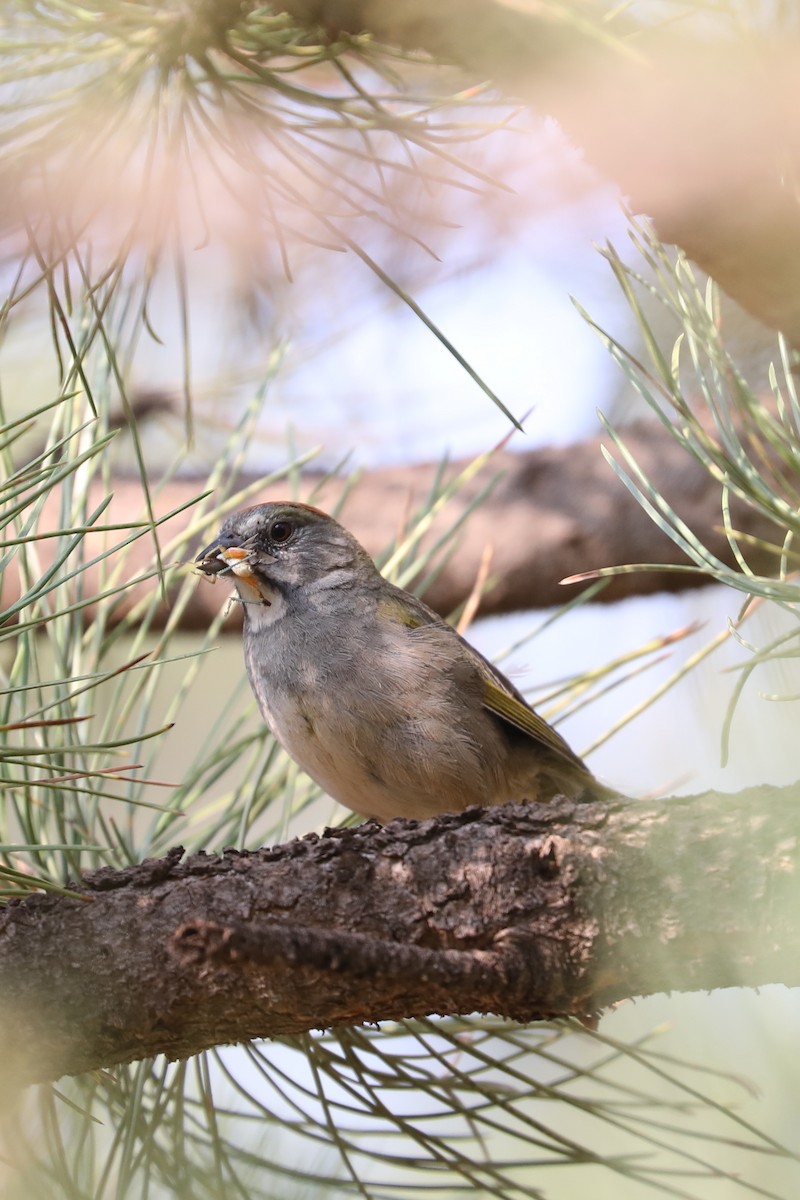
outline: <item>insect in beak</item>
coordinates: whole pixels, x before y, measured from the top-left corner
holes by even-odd
[[[247,582],[253,582],[255,577],[249,563],[254,553],[239,546],[225,547],[219,543],[213,543],[202,551],[195,560],[199,570],[205,575],[213,577],[230,573],[234,574]]]

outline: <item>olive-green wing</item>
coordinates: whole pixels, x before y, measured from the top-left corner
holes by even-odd
[[[422,601],[395,588],[385,589],[378,604],[381,614],[413,631],[422,628],[437,628],[449,639],[455,639],[462,648],[461,662],[468,665],[470,679],[474,682],[476,670],[483,689],[483,704],[487,710],[530,737],[587,776],[592,778],[588,768],[556,731],[525,702],[514,686],[500,671]]]
[[[573,765],[585,767],[579,757],[573,752],[565,741],[547,722],[528,706],[491,679],[484,679],[484,705],[491,712],[540,743]]]

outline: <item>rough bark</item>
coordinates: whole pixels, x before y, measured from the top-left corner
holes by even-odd
[[[794,38],[713,41],[704,29],[698,37],[637,25],[628,13],[604,29],[602,6],[574,6],[582,25],[546,5],[484,0],[286,0],[280,6],[330,34],[369,32],[376,40],[428,51],[437,58],[460,64],[476,78],[490,77],[509,94],[521,96],[553,116],[601,172],[618,183],[634,210],[651,215],[663,240],[677,244],[747,310],[800,346],[800,209],[793,180],[800,144],[796,97],[798,46]],[[608,34],[628,37],[627,53],[605,40]]]
[[[650,802],[555,802],[549,806],[519,805],[335,831],[251,853],[197,854],[182,862],[180,849],[128,869],[95,871],[79,884],[84,901],[41,893],[0,910],[0,1063],[8,1080],[48,1079],[161,1053],[178,1058],[217,1044],[333,1026],[434,1013],[491,1012],[522,1021],[562,1014],[591,1014],[623,998],[662,991],[800,982],[799,786]]]
[[[484,614],[558,605],[575,594],[576,586],[561,587],[561,578],[602,566],[643,562],[686,565],[688,560],[670,539],[658,529],[613,474],[601,454],[599,437],[564,447],[547,447],[524,454],[500,453],[452,499],[429,533],[429,543],[463,517],[474,498],[494,481],[489,495],[471,514],[459,534],[456,548],[426,592],[426,600],[443,615],[451,612],[471,594],[486,546],[492,547],[489,587],[479,609]],[[657,423],[637,425],[625,431],[625,441],[643,470],[712,553],[730,565],[735,565],[722,525],[720,487]],[[434,463],[368,471],[347,497],[340,517],[374,555],[393,543],[404,517],[426,502],[439,469]],[[633,595],[700,586],[713,580],[701,574],[658,572],[634,572],[612,580],[599,598],[610,601]],[[182,619],[186,629],[205,629],[231,590],[200,581]],[[144,503],[139,481],[122,479],[115,481],[113,500],[102,521],[123,523],[143,519]],[[203,488],[200,481],[179,480],[159,491],[156,501],[157,513],[166,513],[186,503]],[[750,535],[776,541],[771,526],[759,514],[733,502],[734,527]],[[152,542],[149,534],[127,549],[126,572],[133,579],[152,569]],[[152,592],[155,584],[151,579],[130,587],[114,601],[117,620]],[[159,535],[165,546],[195,519],[189,510],[163,524]],[[3,573],[2,600],[6,606],[18,597],[19,583],[14,560]],[[332,510],[345,485],[334,480],[314,502]],[[53,494],[43,515],[41,528],[59,528],[59,497]],[[756,547],[747,553],[752,569],[768,573],[774,564],[766,552]],[[54,539],[44,539],[36,546],[42,570],[49,565],[57,548]],[[89,567],[82,579],[82,594],[89,596],[100,588],[97,568]],[[286,497],[285,484],[267,487],[248,502]],[[208,527],[184,551],[188,558],[217,531]],[[86,541],[89,556],[99,552],[105,535],[89,534]],[[318,481],[311,474],[304,478],[302,496],[311,492]],[[90,507],[101,500],[100,491],[90,490]],[[451,475],[466,464],[455,463]]]

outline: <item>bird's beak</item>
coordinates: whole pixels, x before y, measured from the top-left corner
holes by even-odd
[[[194,561],[200,571],[207,575],[212,576],[230,569],[233,561],[245,558],[247,552],[240,547],[235,546],[229,538],[219,538],[199,553]]]
[[[253,567],[264,568],[276,561],[274,557],[264,552],[235,544],[234,539],[222,536],[204,549],[195,560],[198,570],[212,579],[220,574],[231,574],[239,581],[249,584],[255,591],[259,592],[259,576]]]

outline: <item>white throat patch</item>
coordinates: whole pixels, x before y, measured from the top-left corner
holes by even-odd
[[[243,578],[234,578],[239,600],[246,609],[246,617],[252,629],[262,629],[271,625],[284,615],[285,601],[281,593],[270,588],[261,580],[257,586]]]

